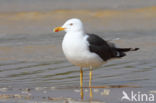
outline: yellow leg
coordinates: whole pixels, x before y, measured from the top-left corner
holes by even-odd
[[[93,96],[92,91],[92,67],[90,67],[90,71],[89,75],[90,79],[89,82],[90,94],[90,98],[91,100]]]
[[[83,99],[83,71],[81,67],[80,69],[80,89],[81,89],[80,94],[82,101]]]

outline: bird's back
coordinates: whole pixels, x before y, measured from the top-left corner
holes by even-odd
[[[98,54],[104,61],[106,61],[110,59],[116,58],[120,58],[126,56],[125,52],[131,51],[135,51],[139,49],[140,48],[116,48],[116,46],[114,44],[107,41],[106,41],[100,37],[94,34],[86,34],[88,35],[88,39],[87,39],[89,43],[89,50],[94,53]]]

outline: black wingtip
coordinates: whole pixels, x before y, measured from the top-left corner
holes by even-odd
[[[141,48],[131,48],[131,51],[136,51],[140,49]]]

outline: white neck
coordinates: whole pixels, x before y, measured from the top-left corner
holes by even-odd
[[[83,36],[84,37],[85,35],[84,31],[76,31],[78,32],[73,31],[69,31],[64,35],[67,36],[65,35],[70,35],[72,37],[79,37]]]

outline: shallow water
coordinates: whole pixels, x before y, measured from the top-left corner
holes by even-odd
[[[64,56],[62,52],[61,46],[61,42],[63,35],[59,34],[51,33],[53,34],[33,35],[21,34],[3,35],[0,40],[0,57],[0,93],[9,95],[14,94],[27,95],[30,97],[27,99],[20,99],[27,97],[10,96],[8,100],[2,96],[2,102],[6,102],[13,101],[20,103],[40,101],[41,102],[54,102],[56,98],[56,102],[70,101],[70,97],[72,102],[80,101],[79,91],[79,67],[74,66],[67,61]],[[119,33],[115,33],[117,38],[118,37],[123,39],[115,41],[114,42],[121,46],[140,47],[140,51],[128,53],[128,55],[122,59],[118,59],[110,61],[99,68],[93,70],[93,86],[95,86],[93,94],[94,95],[93,100],[101,102],[105,101],[106,103],[115,102],[119,103],[122,95],[123,90],[129,91],[133,90],[137,92],[138,91],[146,92],[155,91],[156,82],[155,79],[156,68],[155,39],[154,32],[148,33],[148,36],[143,34],[140,37],[140,33],[134,32],[121,32]],[[89,70],[84,68],[84,87],[89,87],[88,86],[89,76]],[[89,101],[89,89],[87,88],[83,90],[85,95],[85,100]],[[108,40],[114,38],[112,32],[104,32],[108,35],[100,35],[103,36],[108,36]],[[103,94],[103,92],[110,92],[110,95]],[[113,100],[109,100],[108,98],[114,98]],[[130,41],[128,37],[132,39]],[[28,88],[31,91],[27,91]]]
[[[0,82],[1,87],[11,86],[12,87],[27,88],[31,88],[39,86],[58,86],[56,87],[63,86],[76,86],[76,88],[79,84],[79,68],[72,65],[65,61],[47,62],[17,62],[13,61],[8,62],[6,61],[5,63],[1,63],[0,66],[1,70],[0,71],[1,84]],[[129,84],[144,87],[155,87],[156,84],[155,79],[155,69],[156,65],[154,60],[150,61],[134,61],[121,60],[117,61],[114,61],[103,66],[95,70],[94,71],[94,77],[93,84],[97,85],[116,85],[114,84],[119,85]],[[84,76],[85,80],[85,85],[89,85],[87,84],[88,76],[88,71],[86,68]]]

